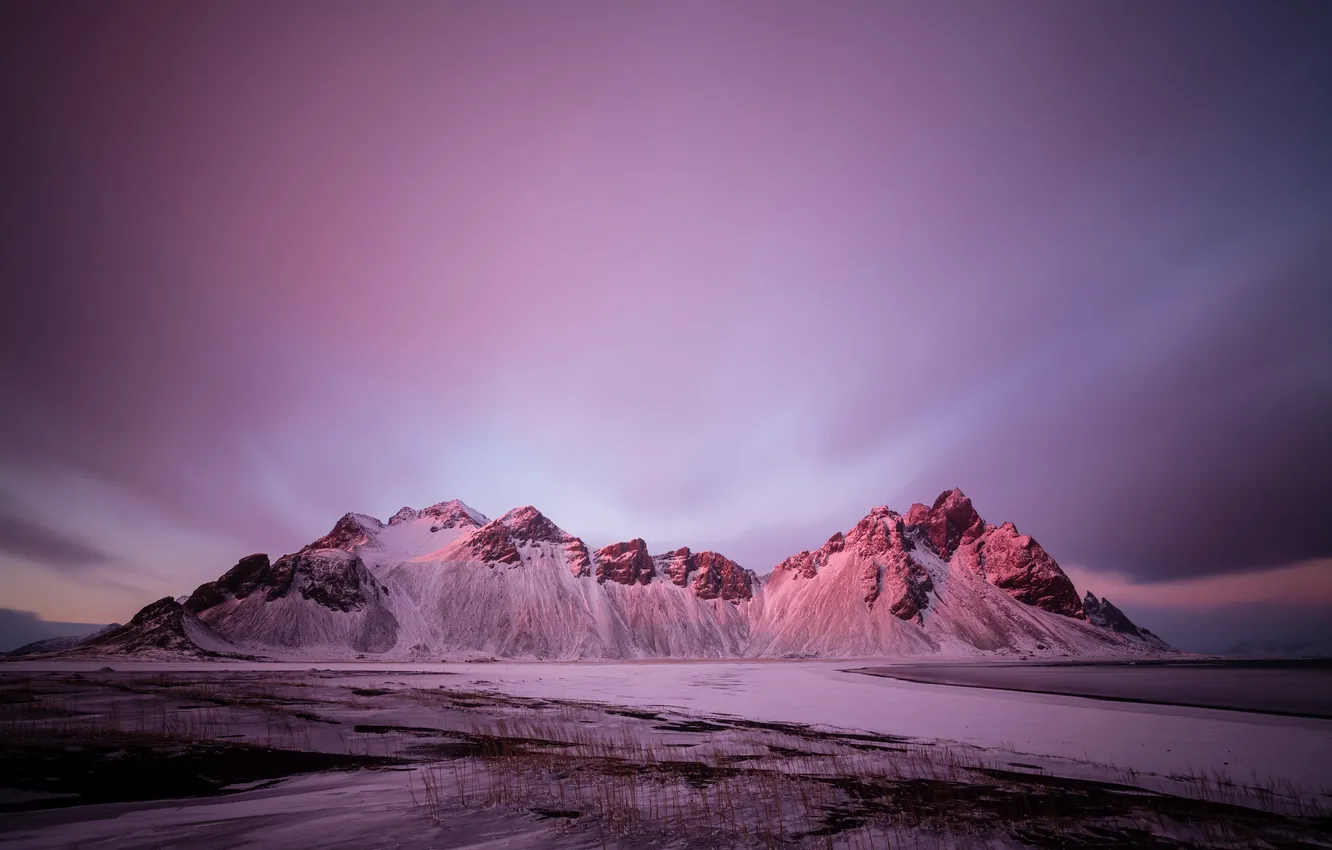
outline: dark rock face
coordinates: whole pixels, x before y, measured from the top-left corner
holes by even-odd
[[[905,526],[919,535],[941,559],[948,560],[958,547],[976,541],[986,528],[984,521],[975,510],[970,499],[957,488],[941,493],[930,509],[918,503],[912,505],[905,519]]]
[[[873,509],[870,514],[860,520],[844,538],[843,548],[851,549],[865,555],[882,556],[894,549],[902,547],[902,517],[884,505]]]
[[[564,531],[533,507],[527,506],[510,512],[504,516],[481,527],[464,540],[460,551],[466,558],[491,564],[521,565],[523,561],[518,546],[556,545],[562,548],[571,573],[577,577],[591,576],[592,560],[586,545],[578,538]],[[463,512],[464,519],[458,520],[460,525],[471,521],[470,515]]]
[[[441,502],[417,512],[415,518],[428,517],[435,521],[432,525],[446,529],[462,527],[467,528],[477,528],[483,524],[476,519],[477,515],[458,500],[450,500],[445,502]],[[410,509],[404,508],[399,514]]]
[[[702,599],[712,599],[721,598],[730,602],[738,602],[752,599],[754,577],[752,573],[719,553],[704,550],[691,556],[697,567],[697,572],[691,587],[695,596]]]
[[[1021,534],[1010,521],[997,528],[989,528],[976,542],[974,555],[969,552],[967,558],[988,581],[1022,602],[1058,614],[1078,619],[1086,619],[1082,604],[1071,581],[1057,564],[1031,536]]]
[[[822,560],[826,562],[827,556],[843,551],[845,544],[845,539],[842,532],[835,532],[815,554],[822,557]]]
[[[368,542],[371,530],[377,530],[383,528],[382,524],[372,518],[346,513],[335,525],[330,533],[302,548],[302,552],[324,549],[339,549],[350,552],[357,546]],[[371,529],[366,528],[372,522]]]
[[[914,503],[904,520],[904,529],[944,560],[952,558],[964,569],[1004,590],[1020,601],[1051,612],[1079,619],[1085,619],[1081,603],[1071,582],[1053,559],[1029,536],[1019,534],[1011,522],[997,528],[987,524],[976,511],[970,499],[958,489],[942,492],[931,507]]]
[[[687,586],[689,575],[698,570],[698,564],[688,547],[682,547],[676,550],[661,555],[653,556],[653,561],[657,573],[665,576],[675,585],[682,587]]]
[[[933,589],[932,580],[927,571],[915,560],[904,553],[897,553],[883,568],[880,574],[880,599],[888,601],[890,613],[902,620],[921,619],[929,601],[928,595]]]
[[[437,528],[478,527],[483,524],[476,519],[478,515],[458,500],[449,500],[418,510],[405,506],[395,513],[388,521],[389,527],[405,522],[410,522],[425,518],[433,520],[432,525]]]
[[[1103,602],[1089,591],[1084,595],[1083,606],[1089,622],[1100,627],[1126,633],[1132,624],[1124,614],[1107,599]],[[1132,630],[1136,632],[1136,626]]]
[[[382,591],[359,557],[341,550],[307,550],[283,556],[270,565],[267,554],[249,555],[216,581],[202,585],[189,597],[184,606],[190,613],[199,613],[233,599],[244,599],[254,593],[263,593],[269,602],[285,597],[295,585],[302,596],[332,610],[345,611],[361,610],[368,602],[367,591]]]
[[[468,538],[465,547],[466,553],[470,560],[493,564],[498,563],[517,565],[522,564],[522,559],[511,537],[508,527],[497,520],[484,525]]]
[[[883,506],[876,508],[853,528],[845,537],[845,546],[860,562],[858,578],[862,600],[868,605],[887,604],[891,613],[902,620],[920,619],[928,603],[928,595],[934,588],[929,572],[910,554],[915,545],[907,535],[905,522],[899,514]]]
[[[798,578],[812,578],[818,573],[812,554],[809,550],[802,550],[779,563],[774,570],[778,571],[791,572]]]
[[[561,529],[539,511],[530,505],[511,511],[499,520],[510,529],[514,539],[522,542],[531,543],[547,542],[552,543],[568,543],[576,538]]]
[[[418,519],[420,515],[418,511],[408,506],[404,506],[389,518],[388,525],[393,526],[403,522],[409,522]]]
[[[260,553],[243,558],[218,580],[200,585],[185,603],[186,610],[197,613],[220,604],[229,599],[237,598],[242,599],[259,589],[266,588],[271,568],[268,555]]]
[[[752,572],[720,554],[712,551],[692,552],[687,546],[673,551],[655,556],[652,560],[657,573],[666,577],[671,583],[681,587],[689,587],[696,597],[703,599],[714,599],[719,598],[735,603],[752,599],[757,578]]]
[[[821,548],[812,553],[806,550],[798,553],[786,559],[779,564],[776,569],[794,572],[798,578],[812,578],[816,576],[820,568],[826,564],[829,557],[843,550],[845,546],[845,539],[842,532],[837,532],[830,537]]]
[[[358,556],[347,557],[338,553],[316,551],[283,557],[280,561],[290,559],[292,578],[289,583],[296,586],[302,597],[332,610],[347,612],[362,610],[370,601],[370,596],[387,592],[371,576]]]
[[[1111,630],[1152,646],[1164,649],[1170,648],[1164,641],[1150,631],[1137,626],[1119,609],[1107,599],[1100,600],[1088,590],[1083,599],[1083,606],[1088,621],[1094,625]]]
[[[576,577],[587,577],[591,575],[591,562],[589,550],[582,540],[576,538],[564,546],[571,573]]]
[[[609,580],[623,585],[648,584],[655,573],[653,561],[647,550],[645,542],[640,537],[629,541],[609,545],[595,551],[597,581],[603,583]]]
[[[170,597],[165,597],[144,607],[126,624],[81,644],[78,649],[96,652],[121,653],[132,653],[147,650],[164,650],[198,656],[213,654],[201,649],[186,633],[183,619],[190,615],[183,606]]]

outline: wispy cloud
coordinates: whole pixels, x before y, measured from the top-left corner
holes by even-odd
[[[0,551],[33,562],[62,571],[77,572],[113,563],[116,559],[111,555],[73,536],[17,515],[0,513]]]

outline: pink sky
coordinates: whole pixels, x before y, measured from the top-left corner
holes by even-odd
[[[0,605],[67,620],[123,620],[148,598],[187,591],[252,551],[286,552],[322,533],[347,509],[380,515],[457,496],[492,516],[530,502],[591,543],[643,536],[654,546],[716,547],[761,572],[884,503],[900,508],[960,485],[991,521],[1012,520],[1077,569],[1080,584],[1127,606],[1158,599],[1305,604],[1304,577],[1326,588],[1332,398],[1332,229],[1327,7],[1193,3],[448,3],[131,4],[66,13],[39,2],[5,6],[3,98],[21,133],[7,141],[9,305],[3,316],[5,420],[0,427]]]

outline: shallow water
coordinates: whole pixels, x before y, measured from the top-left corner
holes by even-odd
[[[861,672],[912,682],[1075,696],[1124,701],[1224,709],[1313,717],[1332,718],[1332,660],[1304,661],[1204,661],[1122,664],[919,664],[865,668]]]

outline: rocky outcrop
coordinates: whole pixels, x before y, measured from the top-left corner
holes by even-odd
[[[736,603],[752,599],[757,579],[753,572],[745,569],[735,562],[716,552],[709,551],[693,552],[687,546],[651,558],[656,572],[678,587],[688,587],[695,596],[702,599],[722,599]]]
[[[690,587],[695,596],[702,599],[714,599],[719,598],[731,602],[741,602],[752,598],[755,575],[735,562],[718,553],[710,551],[703,551],[692,555],[697,571]]]
[[[350,552],[369,541],[374,532],[385,527],[375,518],[353,513],[346,513],[335,525],[329,533],[304,547],[301,551],[310,551],[318,549],[338,549]]]
[[[487,520],[484,516],[458,500],[451,500],[441,502],[423,509],[418,513],[418,518],[428,518],[432,520],[432,529],[477,528],[485,524]]]
[[[982,519],[968,497],[958,488],[940,493],[931,507],[913,503],[904,520],[905,530],[945,561],[953,559],[966,571],[1001,588],[1020,601],[1063,616],[1084,619],[1082,605],[1072,584],[1054,559],[1030,536],[1020,534],[1011,522],[995,528]]]
[[[537,509],[530,505],[512,510],[497,521],[509,528],[513,540],[524,543],[567,543],[577,539],[561,529]]]
[[[904,517],[881,505],[860,521],[845,537],[844,549],[859,560],[859,587],[862,599],[867,605],[886,604],[893,615],[903,620],[920,619],[928,603],[928,595],[934,588],[929,572],[910,554],[915,544],[907,535]]]
[[[420,512],[408,506],[404,506],[389,518],[387,525],[394,526],[406,522],[414,521],[420,518]]]
[[[225,654],[201,647],[194,637],[198,634],[211,634],[181,603],[167,596],[142,608],[128,623],[81,642],[71,652],[78,654],[135,654],[163,652],[173,655],[185,655],[195,657],[211,657]]]
[[[494,565],[499,564],[518,565],[522,563],[522,558],[511,535],[509,527],[499,520],[495,520],[481,527],[466,538],[459,554],[468,560]]]
[[[386,594],[388,590],[370,575],[360,557],[337,550],[317,550],[284,556],[275,563],[272,570],[275,580],[298,592],[301,596],[331,610],[349,612],[362,610],[376,597]]]
[[[610,581],[625,585],[648,584],[655,574],[653,559],[648,553],[645,541],[639,537],[629,541],[612,544],[596,550],[594,557],[596,568],[596,580],[602,583]]]
[[[431,532],[445,529],[462,528],[478,528],[486,522],[485,517],[458,500],[449,500],[418,510],[405,505],[389,518],[387,525],[394,526],[404,523],[422,520],[431,521]]]
[[[514,566],[524,563],[520,547],[557,547],[561,549],[572,574],[577,577],[591,576],[592,560],[587,547],[582,540],[562,530],[535,508],[527,506],[511,511],[498,519],[485,524],[461,540],[450,553],[465,560],[482,562],[492,565],[503,564]],[[469,523],[474,522],[473,513],[455,513],[453,521],[465,527]]]
[[[371,595],[383,593],[387,590],[371,577],[360,557],[340,549],[307,549],[283,556],[271,564],[266,554],[249,555],[216,581],[201,585],[184,603],[186,610],[197,614],[232,600],[242,600],[261,592],[269,602],[285,597],[294,589],[303,597],[332,610],[348,612],[360,610],[368,604]]]
[[[971,569],[1022,602],[1058,614],[1078,619],[1086,619],[1081,602],[1071,581],[1051,556],[1029,535],[1021,534],[1010,521],[996,528],[989,528],[978,539],[967,545],[971,547],[960,559]]]
[[[564,545],[567,563],[572,574],[576,577],[590,577],[592,570],[592,565],[589,550],[582,540],[576,538]]]
[[[689,575],[698,570],[698,564],[691,551],[688,547],[682,547],[676,550],[652,557],[656,574],[666,577],[671,583],[681,587],[688,586]]]
[[[919,503],[912,505],[905,519],[905,526],[915,532],[941,559],[948,560],[960,545],[971,543],[980,537],[986,526],[969,499],[961,490],[955,488],[940,494],[930,509]]]
[[[1112,630],[1152,647],[1168,650],[1169,645],[1149,630],[1138,627],[1119,609],[1107,599],[1099,599],[1088,590],[1083,599],[1083,605],[1088,621],[1095,625]]]
[[[828,539],[823,546],[813,552],[806,550],[789,557],[777,565],[776,569],[789,572],[800,578],[812,578],[817,575],[819,569],[826,564],[829,557],[842,551],[845,545],[845,538],[842,532],[837,532]]]
[[[879,599],[887,603],[892,614],[902,620],[921,620],[930,600],[928,595],[933,589],[933,582],[927,571],[916,561],[908,555],[902,554],[883,566],[879,574]]]
[[[184,604],[187,609],[195,613],[214,607],[230,599],[242,599],[259,589],[267,590],[271,568],[268,554],[258,553],[243,558],[233,567],[216,581],[202,584],[190,595]]]
[[[783,572],[790,573],[797,578],[813,578],[817,573],[817,567],[812,554],[809,550],[802,550],[794,555],[790,556],[778,564],[775,568],[775,572]]]

